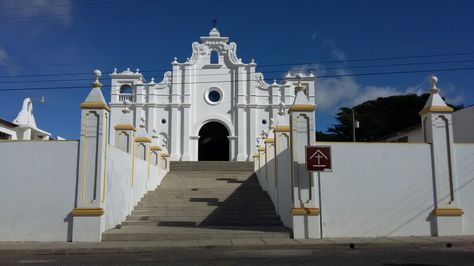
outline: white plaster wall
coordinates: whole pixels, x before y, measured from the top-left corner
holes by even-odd
[[[135,157],[135,161],[134,170],[135,170],[134,181],[132,192],[132,209],[136,206],[143,196],[147,191],[147,174],[148,164],[146,161],[136,158]]]
[[[474,105],[461,110],[455,111],[457,112],[452,113],[454,142],[462,143],[474,143]]]
[[[457,195],[458,207],[464,209],[464,215],[462,216],[463,222],[463,234],[470,235],[474,235],[474,144],[454,144],[454,148],[456,161],[455,168],[456,166],[456,172],[455,177],[456,185],[455,195]]]
[[[25,141],[23,142],[0,142],[0,149],[1,158],[0,163],[0,212],[0,241],[67,241],[72,239],[72,221],[70,213],[73,209],[76,196],[77,166],[78,158],[78,141]]]
[[[116,225],[121,223],[132,210],[131,201],[130,203],[131,195],[131,155],[123,151],[118,149],[113,146],[109,146],[107,153],[107,171],[105,213],[105,230],[112,228]]]
[[[112,146],[108,146],[107,175],[106,200],[105,218],[106,220],[106,230],[112,228],[116,225],[124,221],[147,191],[154,190],[160,183],[165,173],[163,170],[159,171],[157,166],[150,164],[149,175],[148,174],[148,163],[135,157],[133,162],[134,166],[133,187],[132,186],[132,159],[131,155]]]
[[[293,223],[291,212],[292,205],[291,174],[291,165],[290,150],[286,149],[275,156],[277,161],[276,165],[278,173],[277,186],[277,202],[274,204],[281,219],[284,225],[292,229]],[[282,142],[284,141],[289,142],[288,136],[280,135],[279,140],[276,140],[278,146],[278,141]]]
[[[430,144],[394,144],[358,143],[330,143],[332,150],[333,173],[321,173],[321,187],[322,191],[321,212],[324,237],[375,236],[395,236],[428,235],[432,234],[430,221],[433,208],[433,187]]]

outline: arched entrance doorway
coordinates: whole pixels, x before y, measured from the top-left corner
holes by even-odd
[[[228,140],[229,133],[226,127],[222,124],[218,122],[208,122],[202,126],[199,132],[198,157],[198,161],[229,161],[229,138]]]

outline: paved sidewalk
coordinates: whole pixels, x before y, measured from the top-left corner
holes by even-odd
[[[165,248],[212,248],[216,247],[237,248],[247,247],[270,248],[282,247],[305,248],[383,248],[412,247],[474,247],[474,236],[427,237],[422,236],[412,237],[385,237],[365,238],[361,237],[347,238],[305,239],[306,240],[288,239],[226,239],[204,240],[182,241],[112,241],[95,243],[81,242],[0,242],[0,255],[17,253],[34,254],[85,254],[118,253],[153,252],[153,250]]]

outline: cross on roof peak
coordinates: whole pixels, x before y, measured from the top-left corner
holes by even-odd
[[[216,18],[214,18],[210,21],[213,23],[213,28],[216,28],[217,21]]]

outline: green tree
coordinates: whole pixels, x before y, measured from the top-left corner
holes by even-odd
[[[409,94],[407,95],[401,95],[386,97],[381,97],[374,100],[367,101],[354,107],[355,114],[355,118],[359,123],[360,127],[356,129],[356,141],[376,141],[386,136],[419,124],[420,124],[420,118],[419,113],[424,106],[430,94],[417,95],[415,94]],[[342,106],[336,116],[337,123],[328,129],[328,133],[322,133],[318,139],[322,141],[352,141],[352,108]],[[449,105],[457,110],[463,106],[455,106]]]

